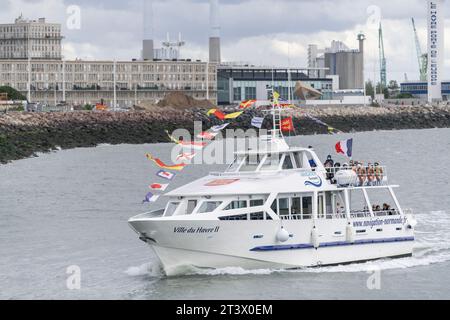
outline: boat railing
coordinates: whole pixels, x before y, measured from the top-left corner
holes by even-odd
[[[260,175],[266,175],[268,176],[280,173],[280,172],[287,173],[305,172],[309,173],[313,173],[317,172],[317,168],[311,169],[301,168],[303,169],[276,170],[267,170],[255,171],[240,171],[232,172],[228,171],[224,172],[211,172],[210,175],[215,176],[222,177],[226,176],[241,177],[254,176],[255,174],[256,173]]]
[[[283,214],[279,216],[281,220],[309,220],[313,219],[312,214]],[[346,219],[347,215],[344,213],[328,213],[326,214],[318,214],[318,219],[337,220]],[[401,213],[395,209],[391,209],[389,210],[373,211],[374,218],[375,217],[397,216]],[[350,213],[350,217],[353,219],[362,218],[372,218],[371,213],[367,210],[355,210]],[[408,209],[404,209],[403,211],[405,215],[412,214],[412,210]]]
[[[312,214],[302,214],[304,215],[298,214],[292,214],[290,215],[286,214],[284,215],[280,215],[280,219],[283,220],[310,220],[313,218]],[[345,219],[346,215],[342,213],[329,213],[325,215],[319,215],[318,218],[321,219],[333,220],[338,219]]]
[[[310,220],[313,218],[312,215],[313,214],[290,214],[292,215],[287,214],[283,214],[279,216],[281,220]]]
[[[405,209],[403,209],[404,216],[405,215],[412,215],[414,214],[413,209],[409,208]]]
[[[383,186],[388,185],[389,181],[388,182],[387,167],[385,166],[378,166],[376,167],[363,167],[359,168],[355,167],[325,167],[327,177],[332,183],[337,185],[340,187],[355,187],[378,186]]]
[[[373,211],[373,213],[374,217],[378,217],[395,216],[400,214],[399,210],[393,209],[389,209],[391,210],[387,210]],[[372,217],[371,213],[367,210],[362,210],[360,211],[353,211],[350,213],[350,217],[353,218],[370,218]]]

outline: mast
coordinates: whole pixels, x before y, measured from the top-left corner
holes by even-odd
[[[282,109],[279,104],[280,103],[276,104],[275,101],[277,100],[274,95],[275,95],[275,91],[273,87],[269,89],[268,90],[269,94],[271,91],[272,95],[272,101],[270,110],[269,110],[265,112],[269,112],[272,116],[273,122],[273,126],[271,131],[271,135],[272,139],[283,138],[284,138],[281,128],[281,122],[282,114],[281,116]]]

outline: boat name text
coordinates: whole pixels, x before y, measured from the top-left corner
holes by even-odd
[[[207,234],[218,233],[220,229],[220,227],[218,226],[216,227],[211,228],[199,227],[175,227],[174,229],[174,233],[185,234]]]

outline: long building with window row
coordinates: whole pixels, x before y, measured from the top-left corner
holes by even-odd
[[[428,83],[426,82],[415,81],[411,82],[405,82],[400,84],[401,88],[401,93],[405,93],[410,94],[416,98],[427,100],[428,98]],[[443,82],[442,83],[442,96],[444,101],[449,101],[450,99],[450,81],[445,81]]]
[[[123,62],[105,61],[83,61],[79,60],[65,61],[34,60],[30,62],[16,59],[12,60],[0,60],[0,85],[12,86],[26,96],[28,95],[28,80],[31,75],[31,92],[30,101],[53,104],[62,101],[75,105],[94,104],[102,100],[107,104],[113,107],[114,95],[114,83],[116,88],[117,103],[118,107],[129,107],[144,101],[151,101],[155,102],[164,98],[168,93],[176,91],[185,93],[197,99],[209,99],[215,103],[217,96],[217,65],[199,61],[182,60],[172,61],[127,61]],[[31,65],[31,74],[27,71]]]

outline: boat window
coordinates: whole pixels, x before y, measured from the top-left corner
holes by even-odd
[[[264,200],[260,199],[256,200],[250,200],[250,207],[254,207],[263,206],[264,204]]]
[[[234,161],[230,166],[227,171],[230,172],[234,172],[238,170],[241,164],[244,159],[244,156],[237,156]]]
[[[301,215],[301,198],[299,197],[295,197],[291,199],[291,214],[294,215],[298,216]]]
[[[279,167],[281,160],[281,154],[270,154],[266,159],[263,164],[260,170],[263,171],[274,171],[279,169]]]
[[[244,215],[239,215],[229,216],[219,217],[219,220],[226,221],[239,221],[246,220],[248,219],[247,214],[242,214]]]
[[[271,206],[271,208],[277,215],[278,213],[278,201],[279,200],[275,199]]]
[[[312,219],[313,208],[312,207],[313,202],[312,201],[312,197],[303,197],[302,200],[303,215],[303,219]]]
[[[203,202],[203,203],[198,211],[198,213],[209,213],[214,211],[223,203],[219,201],[205,201],[207,202]]]
[[[271,216],[267,213],[264,215],[266,216],[266,220],[273,220]]]
[[[299,152],[295,153],[294,154],[294,158],[296,165],[297,168],[299,169],[303,168],[302,161],[302,154]]]
[[[289,170],[294,169],[294,167],[291,159],[290,154],[286,154],[285,157],[285,159],[283,165],[283,170]]]
[[[259,166],[263,157],[262,155],[250,155],[245,159],[245,163],[244,164],[241,168],[240,171],[243,172],[249,172],[256,171],[256,170]]]
[[[173,216],[180,204],[180,202],[169,202],[166,208],[165,215],[163,216],[168,217]]]
[[[289,215],[289,198],[282,198],[280,199],[279,200],[279,215]]]
[[[247,201],[243,200],[245,201],[233,201],[223,210],[233,210],[238,209],[247,208]]]
[[[192,214],[197,205],[197,200],[189,200],[188,203],[187,210],[186,214],[188,215]]]
[[[256,213],[251,213],[250,216],[250,220],[264,220],[264,212],[260,212]]]

